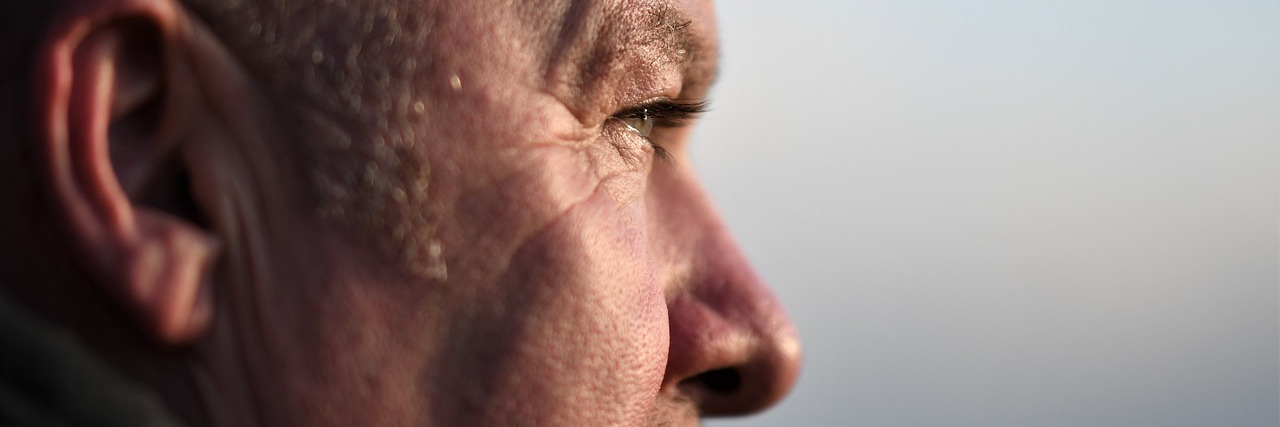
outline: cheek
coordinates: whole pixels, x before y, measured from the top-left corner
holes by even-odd
[[[529,240],[515,254],[499,288],[505,291],[503,316],[512,336],[512,349],[516,359],[500,369],[505,375],[495,383],[495,390],[508,405],[500,412],[536,419],[539,425],[602,425],[632,418],[638,423],[652,408],[665,370],[669,332],[665,302],[646,247],[643,205],[637,202],[621,208],[606,191],[599,191],[572,207]]]

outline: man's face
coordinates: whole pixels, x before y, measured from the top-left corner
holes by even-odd
[[[428,421],[436,425],[689,425],[701,414],[756,412],[787,392],[797,372],[799,347],[790,323],[732,241],[697,182],[688,153],[689,126],[677,122],[705,97],[715,72],[716,40],[710,1],[547,2],[469,1],[441,9],[432,25],[429,79],[411,136],[430,173],[426,202],[416,207],[433,220],[431,226],[407,230],[415,240],[431,242],[424,254],[428,274],[409,274],[397,268],[399,264],[342,233],[318,233],[298,239],[318,239],[327,268],[322,285],[281,286],[276,297],[301,307],[281,321],[285,343],[275,354],[309,397],[295,409],[306,423],[341,420],[370,425],[397,425]],[[657,121],[645,137],[646,115]]]

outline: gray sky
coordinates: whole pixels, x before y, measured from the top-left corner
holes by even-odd
[[[806,366],[796,390],[782,405],[756,419],[707,423],[711,426],[907,426],[1276,427],[1280,417],[1280,1],[945,1],[857,0],[801,2],[721,0],[723,70],[712,108],[695,135],[694,163],[749,256],[788,306],[805,342]]]

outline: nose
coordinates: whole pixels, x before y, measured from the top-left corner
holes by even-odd
[[[706,197],[697,186],[685,186],[680,202],[659,212],[673,271],[666,292],[670,329],[670,345],[663,389],[674,390],[695,403],[703,415],[741,415],[760,411],[779,401],[792,387],[800,367],[800,344],[794,328],[777,299],[751,267]]]
[[[671,336],[666,377],[674,381],[679,391],[696,403],[703,415],[737,415],[758,412],[780,400],[792,387],[800,367],[800,345],[794,329],[775,298],[738,255],[723,254],[717,261],[725,265],[736,264],[739,272],[701,273],[696,282],[690,282],[688,288],[669,297],[668,308]]]

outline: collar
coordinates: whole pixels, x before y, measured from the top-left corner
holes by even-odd
[[[8,300],[4,294],[0,293],[0,398],[0,426],[118,426],[165,427],[182,425],[168,411],[155,393],[118,373],[82,345],[71,333],[45,321],[22,307]]]

